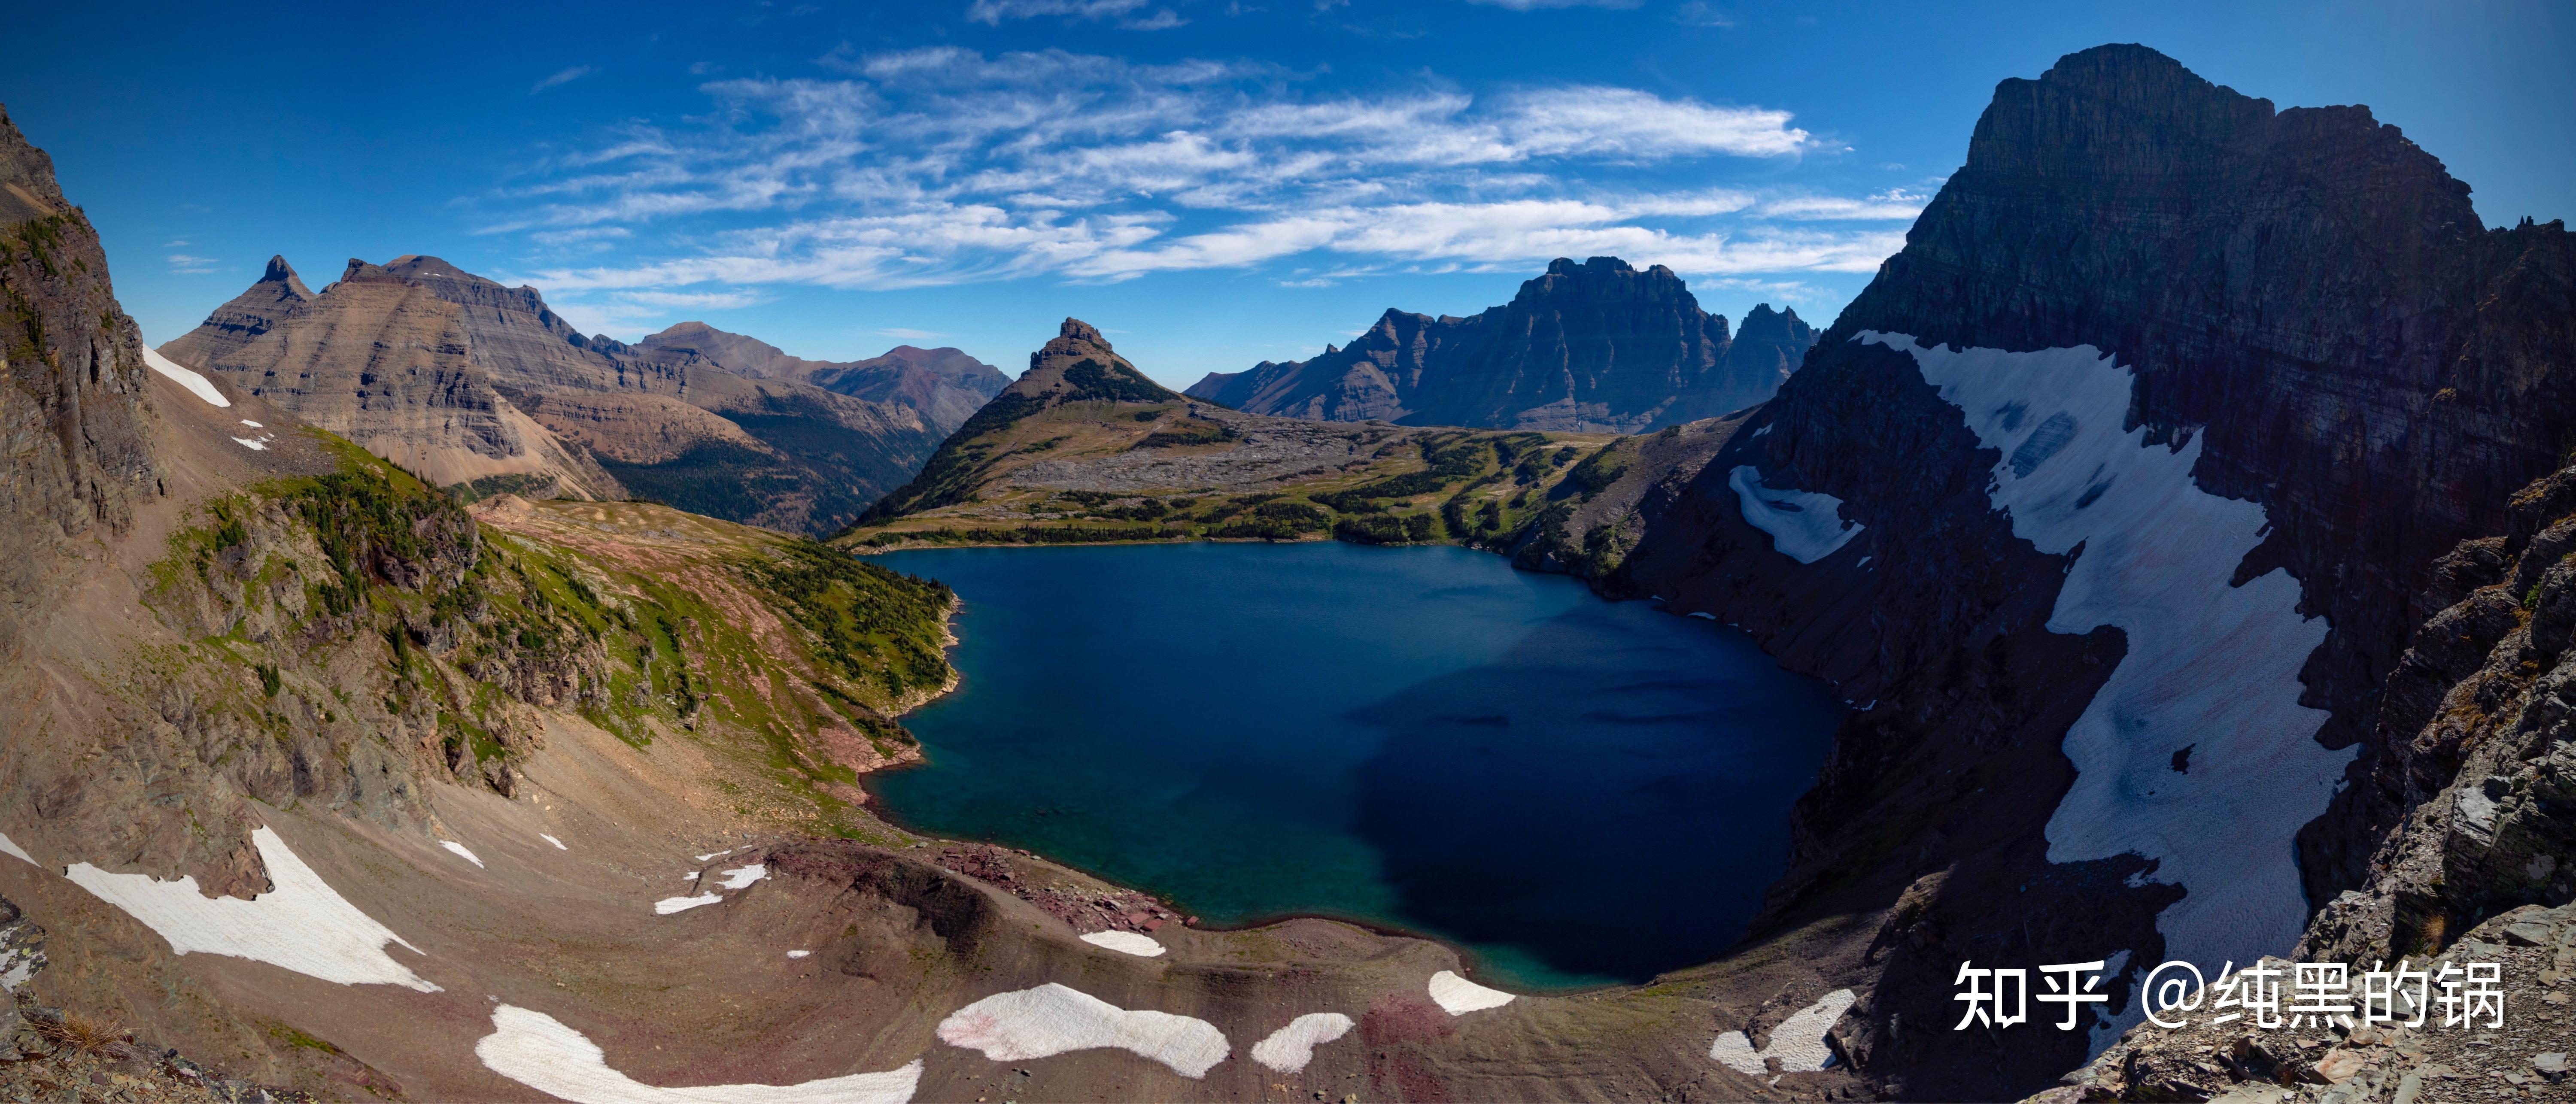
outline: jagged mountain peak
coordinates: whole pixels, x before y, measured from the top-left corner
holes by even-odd
[[[1735,354],[1726,319],[1705,312],[1679,276],[1662,264],[1639,269],[1618,256],[1556,259],[1539,275],[1524,282],[1511,302],[1468,317],[1418,314],[1390,308],[1348,345],[1331,345],[1311,360],[1262,365],[1240,373],[1212,373],[1189,390],[1190,395],[1254,413],[1333,421],[1385,420],[1405,424],[1571,431],[1636,432],[1735,410],[1767,397],[1813,339],[1813,330],[1792,317],[1765,313],[1761,335],[1741,358]]]
[[[312,294],[292,267],[282,255],[273,255],[268,262],[258,284],[284,284],[298,296],[309,299]]]

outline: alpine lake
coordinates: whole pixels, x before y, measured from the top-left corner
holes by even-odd
[[[1608,603],[1571,578],[1520,572],[1494,554],[1446,546],[1372,547],[1320,541],[918,550],[881,554],[876,563],[950,584],[964,602],[955,624],[958,690],[902,719],[923,743],[927,764],[870,776],[880,810],[919,831],[1028,849],[1155,895],[1211,927],[1314,914],[1438,938],[1464,949],[1482,980],[1531,991],[1563,991],[1634,981],[1716,958],[1740,937],[1787,858],[1789,806],[1811,785],[1844,707],[1823,682],[1782,671],[1741,631],[1634,602]]]

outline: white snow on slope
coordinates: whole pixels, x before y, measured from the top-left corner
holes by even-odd
[[[2010,512],[2014,533],[2053,555],[2083,544],[2046,628],[2076,635],[2109,624],[2127,634],[2127,653],[2069,731],[2062,746],[2080,774],[2048,824],[2049,860],[2063,863],[2135,853],[2159,862],[2154,878],[2184,885],[2187,895],[2158,917],[2170,958],[2198,962],[2205,971],[2295,943],[2307,913],[2292,850],[2295,830],[2323,811],[2356,748],[2328,752],[2311,739],[2328,714],[2299,705],[2298,669],[2328,633],[2325,621],[2297,614],[2300,585],[2280,568],[2233,588],[2228,581],[2268,526],[2261,505],[2199,490],[2190,473],[2204,446],[2197,434],[2180,450],[2145,444],[2145,427],[2125,430],[2133,374],[2090,345],[2020,354],[1990,349],[1919,348],[1911,337],[1864,332],[1857,339],[1904,351],[1986,445],[2003,451],[1988,494]],[[2192,745],[2188,774],[2170,768],[2175,752]]]
[[[493,1010],[494,1032],[478,1042],[474,1052],[488,1069],[539,1091],[578,1104],[907,1104],[916,1090],[925,1063],[919,1058],[892,1071],[855,1074],[792,1085],[740,1084],[667,1088],[640,1083],[606,1064],[604,1051],[580,1032],[543,1013],[504,1004]]]
[[[1120,1048],[1166,1065],[1187,1078],[1197,1079],[1228,1056],[1231,1046],[1219,1030],[1204,1020],[1154,1011],[1129,1011],[1058,983],[996,994],[963,1007],[941,1022],[936,1034],[948,1044],[979,1051],[993,1061],[1016,1061],[1093,1048]]]
[[[659,915],[668,915],[694,908],[719,902],[723,899],[720,894],[709,892],[698,896],[665,898],[656,902],[654,911]]]
[[[1249,1055],[1260,1065],[1281,1073],[1299,1073],[1311,1061],[1315,1047],[1342,1038],[1356,1025],[1351,1018],[1341,1013],[1312,1013],[1299,1016],[1252,1047]]]
[[[274,888],[254,900],[203,896],[192,876],[164,883],[147,875],[112,873],[82,862],[65,871],[69,880],[133,916],[168,941],[176,955],[203,952],[252,959],[339,984],[392,984],[432,993],[440,988],[395,961],[383,950],[386,943],[399,943],[416,954],[423,953],[346,901],[286,846],[273,830],[262,826],[252,836]]]
[[[568,850],[564,844],[557,838],[549,834],[540,833],[540,837],[554,846],[559,850]]]
[[[1814,563],[1844,546],[1865,528],[1860,523],[1840,518],[1841,499],[1820,493],[1791,490],[1774,490],[1764,485],[1756,468],[1748,464],[1732,469],[1728,484],[1736,491],[1744,520],[1772,536],[1776,550],[1803,563]]]
[[[765,864],[753,864],[724,871],[717,884],[728,890],[740,890],[766,877],[767,873]]]
[[[4,834],[0,834],[0,854],[6,854],[15,857],[32,865],[40,865],[26,851],[12,841]]]
[[[1166,948],[1158,942],[1143,934],[1125,931],[1103,931],[1085,934],[1078,937],[1084,942],[1104,948],[1142,957],[1157,957],[1166,953]]]
[[[266,451],[264,441],[237,437],[233,437],[232,440],[241,445],[254,451]]]
[[[264,428],[263,424],[259,422],[247,419],[240,419],[239,424],[250,427],[255,429]]]
[[[1451,971],[1443,970],[1434,974],[1428,982],[1428,995],[1441,1007],[1454,1017],[1474,1011],[1503,1006],[1515,999],[1515,995],[1474,984]]]
[[[1833,1054],[1824,1041],[1826,1034],[1856,1000],[1853,990],[1841,989],[1828,994],[1815,1003],[1789,1017],[1771,1031],[1771,1043],[1757,1052],[1746,1034],[1740,1031],[1722,1033],[1711,1047],[1710,1058],[1747,1075],[1761,1076],[1768,1072],[1765,1058],[1780,1059],[1782,1073],[1813,1072],[1824,1069]]]
[[[172,361],[148,346],[143,349],[144,359],[150,368],[182,386],[202,400],[217,408],[228,408],[230,403],[203,374]]]
[[[794,959],[799,959],[807,957],[811,954],[811,950],[799,949],[794,949],[786,952],[787,957]]]
[[[441,840],[440,844],[445,849],[464,858],[479,868],[484,866],[480,859],[470,850],[463,845],[457,842]]]

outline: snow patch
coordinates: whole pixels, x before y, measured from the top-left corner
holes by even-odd
[[[703,863],[718,857],[730,854],[734,851],[742,849],[737,847],[711,853],[698,855],[694,857],[696,861]]]
[[[1167,948],[1151,938],[1139,933],[1115,930],[1084,934],[1079,937],[1084,942],[1104,948],[1142,957],[1157,957],[1166,953]]]
[[[1312,1013],[1299,1016],[1252,1047],[1249,1055],[1260,1065],[1281,1073],[1299,1073],[1311,1061],[1315,1047],[1342,1038],[1356,1025],[1351,1018],[1341,1013]]]
[[[811,951],[804,949],[794,949],[786,952],[787,957],[794,959],[800,959],[810,956]]]
[[[691,897],[675,897],[663,899],[656,902],[654,911],[659,915],[668,915],[694,908],[719,902],[723,899],[720,894],[711,892]]]
[[[263,424],[256,421],[245,419],[240,419],[239,424],[250,427],[255,429],[264,428]]]
[[[2127,653],[2066,735],[2063,748],[2080,774],[2047,825],[2050,862],[2072,862],[2133,853],[2158,862],[2155,878],[2184,885],[2188,893],[2157,918],[2171,957],[2213,969],[2224,960],[2248,961],[2298,941],[2306,915],[2292,843],[2296,829],[2322,812],[2358,747],[2328,752],[2312,738],[2328,714],[2300,705],[2299,669],[2328,633],[2325,620],[2299,616],[2300,584],[2282,568],[2230,587],[2237,565],[2261,540],[2269,522],[2260,504],[2208,494],[2190,476],[2205,443],[2197,434],[2181,449],[2146,443],[2144,426],[2123,430],[2132,395],[2132,372],[2089,345],[2019,354],[1991,349],[1922,348],[1908,336],[1864,332],[1856,339],[1911,353],[1924,379],[1960,411],[1983,445],[2002,451],[1988,496],[2011,517],[2014,532],[2044,552],[2061,555],[2081,544],[2046,628],[2077,635],[2107,624],[2127,634]],[[2188,775],[2170,769],[2174,753],[2195,744]]]
[[[477,1042],[474,1053],[491,1071],[552,1096],[584,1104],[907,1104],[916,1090],[925,1063],[918,1058],[895,1070],[816,1080],[794,1085],[740,1084],[667,1088],[640,1083],[606,1064],[604,1051],[580,1032],[543,1013],[504,1004],[493,1010],[494,1032]]]
[[[445,849],[464,858],[479,868],[484,866],[481,860],[470,850],[460,843],[451,841],[441,840],[440,845]]]
[[[22,848],[7,837],[4,833],[0,833],[0,854],[6,854],[15,857],[32,865],[43,866],[38,863]]]
[[[1183,1076],[1197,1080],[1229,1055],[1230,1045],[1220,1030],[1204,1020],[1154,1011],[1129,1011],[1056,982],[1032,988],[995,994],[961,1008],[939,1023],[938,1038],[952,1045],[981,1052],[994,1062],[1033,1059],[1084,1049],[1119,1048],[1164,1064]]]
[[[1696,618],[1713,621],[1717,620],[1716,615],[1710,612],[1702,611],[1698,611],[1687,614],[1688,617]]]
[[[767,873],[765,864],[753,864],[724,871],[717,884],[727,890],[740,890],[766,877]]]
[[[269,827],[255,829],[252,839],[268,872],[272,889],[253,900],[202,895],[192,875],[165,883],[142,874],[111,873],[84,862],[69,867],[66,878],[129,914],[167,940],[176,955],[204,952],[261,961],[338,984],[393,984],[431,993],[440,988],[390,958],[383,945],[397,942],[417,955],[421,951],[346,901],[295,855]]]
[[[1757,468],[1748,464],[1732,469],[1728,484],[1736,491],[1744,520],[1774,537],[1775,550],[1809,565],[1840,549],[1865,528],[1860,523],[1840,518],[1841,499],[1822,493],[1772,489],[1763,484]]]
[[[265,451],[266,447],[263,441],[236,437],[230,438],[245,447],[254,451]]]
[[[1836,990],[1786,1019],[1771,1031],[1771,1043],[1757,1052],[1746,1033],[1740,1031],[1721,1033],[1712,1046],[1709,1057],[1741,1073],[1758,1076],[1769,1072],[1765,1059],[1779,1059],[1783,1073],[1822,1071],[1833,1057],[1824,1037],[1857,999],[1851,989]]]
[[[1428,993],[1432,1000],[1454,1017],[1474,1011],[1502,1006],[1514,1000],[1514,995],[1472,983],[1451,971],[1444,970],[1433,974],[1428,983]]]
[[[568,850],[568,848],[557,838],[549,834],[540,833],[540,837],[560,850]]]
[[[208,377],[194,370],[178,364],[147,346],[142,350],[146,363],[153,370],[177,383],[203,401],[218,408],[228,408],[231,404],[212,384]]]

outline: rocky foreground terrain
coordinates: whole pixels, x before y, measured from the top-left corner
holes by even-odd
[[[1704,312],[1676,274],[1659,264],[1641,272],[1616,257],[1554,260],[1545,274],[1525,282],[1513,302],[1464,318],[1389,310],[1361,337],[1306,361],[1261,364],[1242,373],[1213,373],[1188,389],[1189,395],[1252,413],[1334,421],[1383,421],[1412,426],[1453,426],[1559,432],[1638,433],[1728,413],[1768,398],[1801,360],[1816,334],[1792,312],[1757,306],[1732,335],[1726,318]]]

